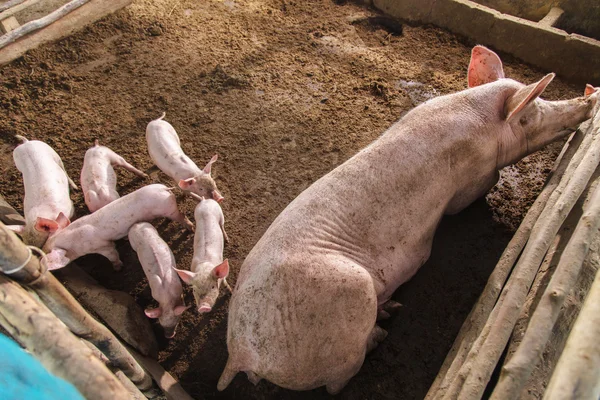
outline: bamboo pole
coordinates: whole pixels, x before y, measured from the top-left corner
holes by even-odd
[[[532,229],[539,216],[548,203],[555,202],[555,197],[550,201],[551,194],[565,181],[562,177],[569,177],[579,164],[591,142],[591,136],[583,133],[589,129],[589,122],[576,131],[564,147],[546,184],[534,203],[530,208],[515,234],[503,252],[486,285],[481,295],[464,322],[453,344],[425,398],[429,400],[443,396],[448,387],[455,379],[469,352],[475,340],[481,332],[516,261],[528,240]]]
[[[596,277],[574,326],[561,356],[557,364],[544,396],[544,400],[571,400],[590,399],[597,400],[600,396],[600,342],[597,338],[600,338],[600,272],[596,272]]]
[[[112,365],[121,370],[142,390],[149,390],[152,386],[152,381],[150,377],[140,366],[113,334],[103,325],[90,316],[53,275],[42,269],[38,258],[31,255],[31,250],[20,241],[13,232],[0,223],[0,271],[10,275],[14,279],[25,284],[34,289],[47,306],[66,324],[73,333],[90,341],[111,360]]]
[[[26,35],[49,25],[81,6],[88,2],[90,0],[72,0],[51,13],[37,20],[31,21],[4,35],[0,36],[0,49]]]
[[[2,4],[0,4],[0,12],[2,12],[13,7],[17,6],[22,3],[26,1],[27,0],[9,0]]]
[[[92,353],[88,348],[69,332],[68,328],[62,323],[44,306],[36,301],[25,291],[21,287],[4,276],[0,275],[0,324],[31,353],[52,373],[72,383],[88,400],[129,400],[129,394],[117,379]]]
[[[6,8],[6,4],[10,3],[10,1],[0,6],[0,20],[5,19],[19,12],[24,9],[33,5],[39,2],[41,0],[17,0],[18,4],[13,4],[10,8]],[[14,0],[12,3],[15,3]]]
[[[600,162],[600,137],[592,123],[591,127],[593,138],[588,150],[562,193],[556,193],[559,197],[554,207],[546,207],[541,214],[532,231],[531,238],[526,246],[505,287],[498,303],[494,308],[482,332],[476,341],[468,356],[468,360],[464,363],[444,398],[480,398],[503,351],[508,341],[520,312],[521,306],[534,279],[540,264],[553,238],[586,186],[590,178]]]
[[[561,256],[560,261],[540,301],[531,318],[524,336],[519,346],[511,359],[503,368],[500,379],[493,392],[491,399],[497,400],[517,398],[535,366],[539,361],[542,352],[551,334],[566,296],[574,287],[589,249],[591,242],[598,231],[600,224],[600,187],[596,187],[588,207],[577,226],[567,246]]]

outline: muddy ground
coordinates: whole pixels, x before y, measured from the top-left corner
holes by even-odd
[[[151,175],[148,181],[119,170],[119,191],[123,195],[145,184],[158,181],[171,184],[167,177],[153,168],[145,146],[144,126],[164,111],[180,135],[184,151],[202,166],[217,152],[220,157],[212,172],[226,200],[223,205],[230,242],[224,250],[233,268],[229,280],[233,285],[245,256],[280,211],[308,185],[367,145],[403,114],[425,99],[466,88],[466,69],[472,44],[435,27],[403,25],[403,29],[374,17],[378,13],[362,6],[339,1],[261,0],[136,0],[131,6],[58,43],[38,49],[0,70],[0,192],[21,212],[24,186],[11,156],[17,134],[47,142],[60,154],[70,175],[78,180],[84,153],[96,138]],[[541,186],[561,145],[555,145],[548,151],[533,156],[509,170],[488,197],[455,216],[444,218],[434,242],[432,257],[414,279],[397,290],[393,298],[405,305],[397,316],[381,324],[390,336],[367,358],[361,370],[338,397],[344,399],[423,398],[464,319],[508,240]],[[160,361],[194,398],[248,398],[271,399],[328,397],[323,388],[308,392],[290,392],[263,381],[255,388],[241,373],[224,393],[216,392],[216,383],[227,358],[225,339],[228,295],[222,295],[214,312],[203,316],[187,311],[173,340],[160,339]],[[125,239],[117,244],[126,268],[117,274],[103,257],[86,257],[87,269],[105,286],[131,293],[142,306],[155,304],[137,258]],[[193,236],[176,224],[158,221],[157,226],[174,251],[179,267],[190,268]],[[532,69],[503,54],[507,75],[529,84],[547,72]],[[544,95],[549,99],[579,96],[584,89],[556,80]],[[87,213],[81,192],[73,192],[77,217]],[[191,218],[194,202],[185,199],[181,206]],[[186,290],[186,302],[193,303],[190,290]]]

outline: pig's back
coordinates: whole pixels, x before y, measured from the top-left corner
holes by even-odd
[[[156,120],[149,123],[146,130],[146,137],[148,145],[148,150],[151,158],[160,169],[175,180],[185,179],[197,176],[201,174],[201,170],[196,165],[183,151],[181,147],[179,138],[174,128],[168,122],[160,120]]]
[[[84,162],[81,174],[81,180],[82,190],[85,192],[92,190],[97,191],[108,190],[116,187],[116,175],[112,166],[110,156],[107,151],[111,151],[109,149],[103,146],[96,146],[87,150],[84,158]]]

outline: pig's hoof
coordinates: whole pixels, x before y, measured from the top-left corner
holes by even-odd
[[[344,380],[346,381],[339,382],[335,382],[327,384],[326,387],[327,392],[331,395],[335,395],[339,393],[347,384],[350,380]]]
[[[387,331],[383,329],[376,325],[375,325],[372,331],[371,332],[367,342],[367,353],[375,349],[378,345],[381,342],[385,339],[387,335]]]
[[[377,316],[377,321],[389,319],[391,316],[387,311],[383,310],[379,310]]]
[[[124,263],[120,262],[116,264],[113,264],[113,267],[115,271],[121,271],[122,269],[123,264]]]
[[[399,311],[402,307],[402,304],[393,300],[388,301],[382,305],[382,309],[386,312],[391,315],[394,315],[399,312]]]
[[[254,385],[256,386],[260,381],[261,379],[258,375],[251,371],[246,371],[247,376],[249,381]]]

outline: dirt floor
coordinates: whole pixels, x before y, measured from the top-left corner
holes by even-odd
[[[21,176],[11,160],[17,134],[47,142],[60,154],[69,173],[77,181],[85,152],[96,138],[152,177],[146,181],[119,170],[119,192],[123,195],[147,183],[172,181],[152,167],[144,137],[145,125],[164,111],[181,138],[184,151],[202,166],[217,152],[220,156],[212,172],[226,200],[223,205],[230,242],[224,250],[233,268],[229,280],[233,285],[245,256],[280,211],[305,188],[373,140],[402,115],[427,98],[464,89],[471,45],[475,45],[434,27],[390,24],[369,8],[341,1],[259,0],[136,0],[131,6],[58,43],[38,49],[0,70],[0,193],[21,212],[23,191]],[[381,324],[390,335],[367,359],[359,373],[337,397],[343,399],[418,399],[424,396],[462,323],[515,228],[536,196],[561,144],[509,168],[489,195],[459,214],[444,219],[435,240],[432,256],[416,277],[397,291],[393,298],[405,305],[397,316]],[[262,381],[256,388],[240,373],[226,391],[218,393],[215,386],[227,358],[225,339],[228,295],[222,295],[213,313],[203,316],[187,311],[173,340],[160,339],[160,361],[194,398],[279,399],[328,397],[323,388],[308,392],[291,392]],[[155,304],[137,258],[125,239],[117,244],[126,268],[117,274],[103,257],[86,258],[88,271],[107,287],[131,293],[142,307]],[[190,268],[193,236],[176,224],[163,222],[156,225],[173,250],[180,268]],[[545,74],[502,54],[508,76],[530,84]],[[579,96],[584,90],[556,79],[545,94],[549,100]],[[78,217],[87,213],[81,192],[72,193]],[[192,218],[194,203],[186,199],[180,206]],[[193,303],[191,292],[186,289],[186,302]]]

